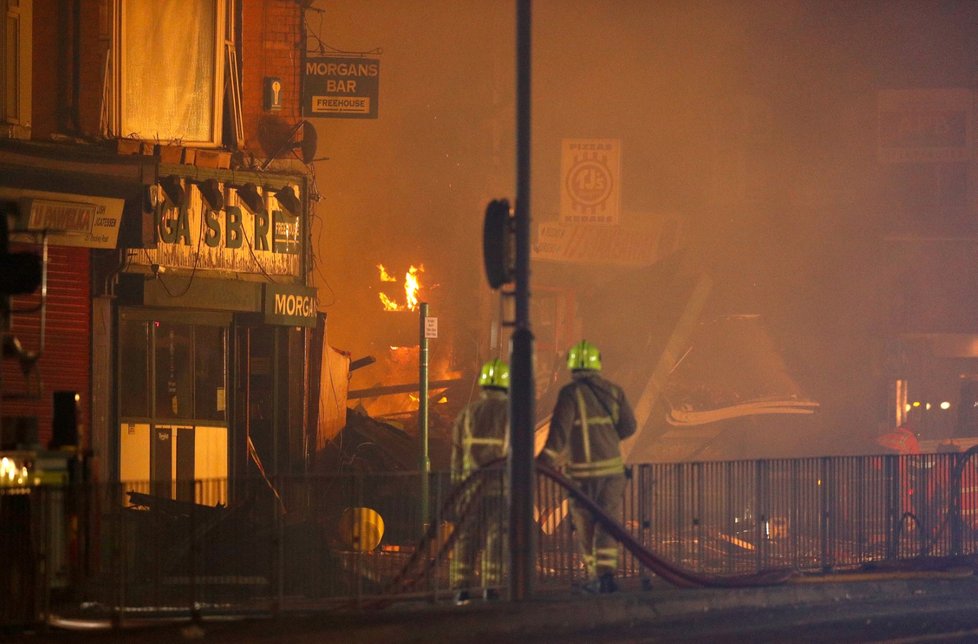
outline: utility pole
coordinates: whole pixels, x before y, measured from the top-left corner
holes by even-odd
[[[535,531],[533,517],[535,478],[534,473],[535,387],[533,373],[533,335],[531,330],[529,305],[530,243],[530,130],[531,62],[531,0],[517,0],[517,160],[516,167],[517,183],[515,213],[515,316],[511,350],[510,416],[511,448],[509,463],[510,487],[510,601],[523,601],[531,598],[536,557]]]
[[[428,303],[422,301],[419,312],[419,409],[418,413],[420,452],[419,457],[419,466],[421,481],[420,497],[421,535],[425,534],[430,524],[429,491],[430,466],[429,449],[429,426],[428,407],[429,385],[429,346],[426,325],[428,318]]]

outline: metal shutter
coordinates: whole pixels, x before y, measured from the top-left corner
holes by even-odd
[[[38,362],[41,380],[40,398],[24,399],[20,397],[29,392],[16,360],[4,359],[1,371],[3,392],[19,398],[0,400],[0,412],[4,417],[17,416],[35,416],[38,420],[38,443],[45,448],[51,437],[53,392],[58,391],[77,391],[81,398],[79,423],[86,434],[90,425],[90,347],[91,327],[90,304],[90,249],[84,248],[50,246],[48,253],[48,293],[46,317],[45,348]],[[28,351],[39,348],[40,332],[40,315],[21,313],[13,316],[11,330]],[[39,296],[28,298],[15,298],[14,307],[23,308],[39,301]],[[32,380],[32,387],[36,389],[36,383]]]

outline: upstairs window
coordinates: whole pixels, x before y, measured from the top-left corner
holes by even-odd
[[[114,48],[116,100],[113,124],[116,135],[160,142],[176,141],[190,145],[220,145],[223,104],[225,36],[227,3],[223,0],[118,0]]]
[[[4,53],[0,66],[0,94],[3,98],[0,108],[0,136],[19,138],[30,138],[32,76],[31,56],[32,0],[0,0],[0,12],[3,16],[3,27],[0,31],[0,50]]]

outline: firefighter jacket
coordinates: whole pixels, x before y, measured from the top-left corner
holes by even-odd
[[[636,423],[633,411],[621,389],[591,370],[574,371],[574,380],[561,389],[552,416],[548,437],[541,456],[546,461],[556,466],[564,465],[566,473],[574,479],[619,475],[625,472],[619,445],[620,441],[635,433]]]
[[[453,474],[456,480],[463,478],[480,467],[507,454],[509,444],[508,429],[509,405],[507,393],[499,389],[484,388],[479,399],[472,402],[457,416],[453,430],[453,442],[451,463]]]

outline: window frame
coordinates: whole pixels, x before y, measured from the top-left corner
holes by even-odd
[[[0,13],[3,19],[3,25],[0,29],[0,50],[2,57],[0,64],[0,88],[3,94],[0,104],[0,136],[10,138],[29,139],[31,135],[32,103],[32,44],[33,0],[0,0]],[[8,111],[8,102],[12,102],[15,113]],[[8,52],[13,54],[14,61],[8,60]],[[17,40],[13,43],[9,42],[10,37]]]
[[[215,31],[213,35],[213,43],[214,47],[211,128],[211,140],[198,140],[175,136],[169,139],[160,139],[162,143],[178,140],[184,145],[196,147],[221,147],[223,143],[224,106],[225,94],[226,50],[228,39],[234,36],[226,32],[232,19],[233,0],[209,0],[215,3]],[[126,21],[127,6],[140,4],[146,0],[113,0],[112,58],[112,93],[110,127],[112,132],[118,137],[127,137],[130,133],[123,130],[125,119],[123,100],[123,90],[126,78],[126,53],[122,46]],[[156,140],[152,133],[137,133],[139,140],[150,141]]]

